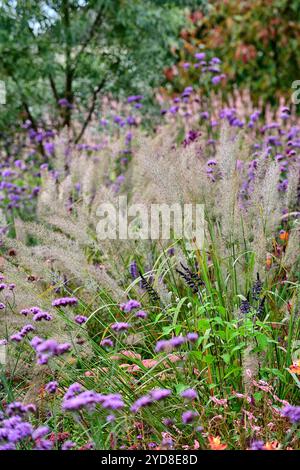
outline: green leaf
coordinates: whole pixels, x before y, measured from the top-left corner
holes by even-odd
[[[198,331],[202,331],[203,332],[207,330],[210,326],[210,323],[208,319],[202,319],[198,321]]]
[[[265,350],[267,348],[268,342],[268,337],[263,334],[257,334],[256,337],[260,350]]]
[[[203,361],[208,364],[212,364],[215,360],[215,357],[213,355],[209,354],[205,354],[204,356],[203,354]]]
[[[226,353],[221,356],[226,364],[229,364],[230,362],[230,354],[228,353]]]
[[[175,389],[177,394],[179,394],[188,387],[187,385],[182,383],[179,383],[175,385]]]
[[[200,351],[190,351],[189,356],[192,359],[194,359],[198,361],[202,361],[203,355],[204,354]]]

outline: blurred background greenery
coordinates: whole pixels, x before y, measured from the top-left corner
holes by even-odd
[[[221,90],[225,101],[228,94],[236,87],[249,89],[255,102],[276,104],[279,96],[291,94],[291,83],[300,78],[300,60],[298,50],[300,31],[300,9],[298,0],[253,0],[249,1],[221,0],[52,0],[46,1],[18,0],[1,0],[0,5],[1,28],[0,33],[0,79],[6,83],[7,104],[0,109],[0,136],[3,144],[9,149],[9,143],[21,129],[21,123],[29,119],[36,130],[40,126],[58,130],[64,127],[73,128],[72,138],[79,142],[84,134],[84,126],[99,110],[102,96],[109,94],[121,100],[132,94],[143,94],[148,115],[153,116],[159,112],[154,94],[158,89],[171,95],[182,90],[186,85],[198,85],[199,76],[192,67],[184,68],[182,64],[188,63],[198,50],[209,51],[223,61],[222,71],[227,75]],[[81,122],[81,126],[74,130],[73,122]],[[210,89],[206,88],[205,92],[209,95]]]

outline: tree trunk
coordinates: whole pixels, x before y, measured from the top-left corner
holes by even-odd
[[[73,96],[73,72],[71,60],[71,50],[72,46],[70,26],[70,17],[69,0],[63,0],[62,5],[63,16],[63,20],[65,35],[65,91],[64,96],[68,102],[68,106],[66,106],[64,119],[63,126],[71,127],[72,114]]]

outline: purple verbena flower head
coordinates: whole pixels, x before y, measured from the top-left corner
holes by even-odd
[[[253,441],[251,444],[250,450],[264,450],[264,442],[262,441]]]
[[[71,345],[68,343],[62,343],[60,344],[56,341],[52,339],[44,340],[38,337],[34,337],[30,344],[35,350],[37,354],[37,360],[38,364],[43,365],[47,364],[50,358],[54,356],[60,356],[67,352],[71,349]]]
[[[71,384],[68,389],[64,397],[64,399],[66,399],[73,398],[74,396],[82,391],[82,385],[76,382],[72,384]]]
[[[216,85],[220,83],[222,79],[220,75],[215,75],[217,76],[212,77],[211,81],[213,85]]]
[[[197,341],[199,337],[197,333],[193,332],[189,332],[191,333],[188,333],[186,337],[188,341],[193,343]]]
[[[0,451],[3,451],[16,450],[16,448],[15,444],[11,443],[6,443],[2,445],[0,445]]]
[[[171,348],[177,348],[186,343],[186,337],[185,337],[181,335],[179,336],[175,336],[169,340]]]
[[[300,406],[298,406],[286,405],[281,411],[282,416],[286,417],[289,419],[292,424],[299,424],[300,422]]]
[[[52,155],[54,153],[55,147],[53,143],[51,142],[45,142],[43,145],[46,153],[49,155]]]
[[[39,342],[33,338],[34,344],[32,341],[31,343],[32,347],[38,352],[40,353],[49,352],[55,354],[57,347],[58,344],[54,339],[42,340],[42,342]]]
[[[132,95],[128,97],[127,100],[128,103],[131,103],[139,101],[143,99],[143,96],[141,95]]]
[[[200,118],[205,119],[209,119],[209,113],[206,111],[200,113]]]
[[[35,330],[35,327],[33,325],[29,324],[28,324],[24,326],[23,326],[21,330],[20,329],[20,333],[22,336],[26,336],[29,333]]]
[[[52,306],[57,307],[68,306],[72,306],[77,304],[78,303],[78,299],[74,297],[64,297],[62,298],[56,299],[52,302]]]
[[[136,318],[144,319],[147,318],[148,314],[144,311],[142,310],[140,310],[136,312],[135,315]]]
[[[153,402],[153,400],[151,396],[149,395],[145,395],[136,400],[131,407],[131,411],[135,413],[141,408],[151,405]]]
[[[61,450],[68,451],[66,450],[70,450],[75,447],[75,443],[70,440],[65,441],[62,445]]]
[[[128,125],[129,125],[131,126],[136,125],[136,118],[135,120],[134,116],[128,116],[126,120]]]
[[[97,402],[98,403],[99,402],[99,398],[97,393],[93,391],[86,391],[79,393],[79,394],[69,398],[64,397],[62,407],[64,411],[78,411],[85,408],[90,410],[94,408]]]
[[[31,314],[36,314],[41,312],[41,309],[39,307],[35,306],[34,306],[30,308],[29,311]]]
[[[117,322],[113,324],[112,323],[111,328],[116,332],[120,332],[125,331],[129,329],[131,325],[129,323],[123,322]]]
[[[108,338],[104,338],[100,343],[100,346],[105,347],[111,347],[111,349],[114,345],[113,341],[112,340]]]
[[[165,398],[166,398],[171,395],[172,391],[168,389],[155,389],[150,392],[150,395],[153,401],[159,401]]]
[[[39,439],[49,434],[50,430],[48,426],[39,426],[32,434],[32,438],[35,440]]]
[[[161,447],[167,449],[171,449],[173,447],[174,443],[172,438],[170,437],[165,437],[161,442]]]
[[[172,114],[176,114],[179,109],[179,106],[172,106],[169,108],[169,112]]]
[[[213,57],[210,61],[211,64],[221,64],[221,60],[217,57]]]
[[[77,394],[72,394],[69,389],[63,400],[63,409],[66,411],[77,411],[81,409],[86,409],[90,410],[94,408],[96,404],[101,404],[103,408],[108,409],[116,410],[120,409],[124,407],[124,403],[120,394],[111,394],[105,395],[97,393],[93,391],[84,391]]]
[[[58,386],[58,382],[54,381],[50,381],[52,382],[47,383],[45,387],[46,392],[51,393],[49,394],[54,394],[57,390]]]
[[[198,414],[196,412],[189,410],[182,413],[182,420],[183,424],[189,424],[193,422],[198,416]]]
[[[206,53],[204,52],[199,52],[195,54],[194,57],[198,60],[204,60],[206,55]]]
[[[10,336],[10,340],[14,342],[21,342],[23,340],[23,336],[19,333],[15,334],[14,334]]]
[[[41,344],[43,341],[43,339],[42,339],[37,336],[35,336],[30,342],[31,346],[36,350],[37,346]]]
[[[168,340],[162,340],[158,341],[155,348],[155,352],[158,352],[165,351],[169,352],[177,348],[186,343],[187,339],[187,338],[181,335],[179,336],[175,336],[172,338]]]
[[[140,302],[137,301],[133,299],[131,299],[125,303],[121,304],[120,307],[121,310],[127,313],[131,312],[132,310],[136,308],[140,308],[141,306]]]
[[[121,396],[120,394],[110,394],[105,396],[103,401],[102,402],[102,407],[106,409],[116,410],[121,409],[125,406]]]
[[[163,424],[168,427],[174,425],[174,423],[173,419],[169,418],[165,418],[164,420],[163,418]]]
[[[61,343],[63,344],[58,344],[56,348],[55,355],[58,356],[62,355],[69,351],[71,349],[71,345],[68,343]]]
[[[115,421],[116,418],[114,414],[111,414],[106,417],[106,422],[110,423]]]
[[[51,450],[53,447],[53,442],[50,440],[42,439],[38,439],[36,443],[35,451],[36,450]]]
[[[62,107],[64,107],[67,108],[65,107],[71,108],[72,106],[72,105],[66,98],[62,98],[58,100],[58,104]]]
[[[25,316],[28,316],[31,312],[30,313],[30,309],[23,309],[20,311],[20,315],[21,314]]]
[[[197,398],[197,393],[194,389],[190,388],[181,392],[181,396],[186,399],[191,400],[193,400]]]
[[[7,416],[12,417],[18,417],[23,416],[29,413],[33,413],[37,410],[34,404],[29,404],[25,405],[20,402],[13,402],[9,404],[8,404],[5,410]],[[18,422],[18,420],[12,420],[11,423],[16,422]]]
[[[85,316],[81,315],[77,315],[74,319],[77,324],[81,325],[85,323],[87,323],[85,322],[89,319]]]
[[[167,340],[159,340],[157,343],[155,348],[155,352],[159,352],[166,351],[168,349],[169,345],[169,341]]]
[[[47,321],[51,321],[52,319],[52,315],[47,312],[38,312],[40,313],[36,313],[33,317],[33,321],[34,321],[38,322],[43,320]]]

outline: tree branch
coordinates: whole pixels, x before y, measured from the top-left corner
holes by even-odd
[[[53,78],[51,74],[49,74],[49,80],[51,89],[57,105],[59,99],[59,95],[57,90],[56,85]]]
[[[73,101],[73,76],[74,78],[73,70],[71,66],[71,52],[72,44],[71,40],[70,19],[70,9],[69,0],[62,0],[62,8],[63,16],[62,21],[64,26],[65,38],[65,61],[66,65],[65,72],[65,89],[64,96],[72,106]],[[71,125],[71,121],[72,107],[68,105],[64,110],[64,118],[63,127],[66,125],[69,129]]]
[[[94,112],[96,104],[97,97],[99,93],[102,89],[106,81],[106,76],[94,90],[92,95],[92,99],[91,106],[90,106],[88,114],[82,126],[81,130],[78,135],[75,139],[75,143],[77,144],[83,136],[90,121]]]
[[[26,102],[23,96],[22,97],[22,104],[25,110],[27,117],[31,122],[32,126],[35,131],[39,130],[38,129],[36,122],[33,116],[30,111],[28,103]]]
[[[103,7],[101,7],[95,19],[87,36],[74,60],[74,65],[73,70],[75,71],[76,68],[78,64],[80,57],[92,39],[96,31],[96,28],[101,25],[102,21],[102,19]]]

